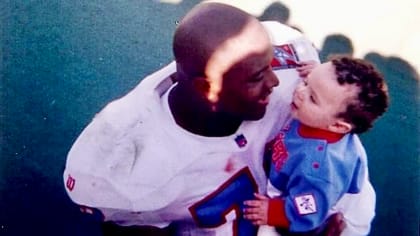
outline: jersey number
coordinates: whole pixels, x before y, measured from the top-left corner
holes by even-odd
[[[250,221],[246,220],[242,217],[242,212],[244,207],[243,202],[254,198],[254,193],[258,190],[257,185],[248,167],[245,167],[238,172],[228,180],[215,191],[190,207],[189,209],[195,221],[200,227],[209,228],[217,227],[226,223],[228,215],[232,215],[232,213],[236,215],[235,220],[233,220],[233,235],[247,236],[256,235],[257,229]]]

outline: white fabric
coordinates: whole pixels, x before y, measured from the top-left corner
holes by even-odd
[[[172,63],[159,71],[147,77],[135,88],[125,96],[109,104],[98,114],[77,139],[69,153],[63,177],[65,184],[69,177],[74,179],[74,188],[65,188],[71,199],[78,204],[98,208],[103,212],[106,220],[111,220],[122,225],[152,225],[163,227],[176,220],[193,221],[188,207],[214,191],[237,171],[246,166],[250,169],[261,193],[266,192],[266,181],[262,165],[262,154],[266,140],[270,140],[288,118],[291,93],[296,84],[298,77],[295,70],[284,70],[275,72],[282,78],[281,85],[274,90],[265,116],[262,120],[244,122],[235,134],[225,137],[212,138],[200,136],[187,132],[176,125],[168,109],[167,92],[172,84],[169,76],[175,72],[175,64]],[[275,43],[281,43],[280,38],[288,39],[288,35],[298,35],[295,31],[279,24],[270,24],[271,36]],[[202,230],[197,228],[190,230],[196,235],[227,235],[233,221],[229,221],[222,227]],[[243,148],[239,148],[233,138],[242,133],[246,137],[248,144]],[[353,208],[362,214],[363,210]],[[368,225],[370,221],[360,222]],[[231,168],[226,170],[228,163]]]

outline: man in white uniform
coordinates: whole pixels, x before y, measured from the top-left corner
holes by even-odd
[[[85,129],[76,141],[69,153],[64,174],[66,190],[73,201],[82,206],[82,211],[90,213],[99,212],[104,221],[111,221],[120,226],[154,226],[162,229],[172,223],[178,235],[257,235],[257,228],[242,217],[243,201],[253,198],[253,192],[266,193],[266,178],[262,165],[262,155],[266,141],[272,137],[287,119],[289,112],[289,103],[294,86],[299,78],[294,69],[273,71],[271,65],[273,58],[273,48],[271,44],[283,44],[300,36],[296,31],[279,24],[267,23],[268,35],[265,28],[253,17],[238,9],[226,5],[214,3],[204,3],[197,6],[181,21],[174,35],[174,53],[176,61],[146,78],[135,88],[125,96],[107,105]],[[374,211],[374,193],[371,188],[361,194],[348,197],[347,202],[336,209],[343,212],[348,229],[362,230],[361,234],[367,233]],[[303,55],[297,47],[297,54],[301,53],[304,59],[317,59],[316,51],[308,41],[300,40],[299,46],[311,53]],[[368,198],[367,208],[361,209],[360,201]],[[331,232],[342,227],[333,224]],[[274,89],[279,84],[276,74],[281,80],[281,85]],[[371,187],[367,179],[365,186]]]

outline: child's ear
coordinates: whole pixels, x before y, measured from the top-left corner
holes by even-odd
[[[341,120],[337,120],[336,122],[328,126],[328,130],[332,132],[344,134],[348,133],[353,129],[352,124],[349,123],[345,121]]]

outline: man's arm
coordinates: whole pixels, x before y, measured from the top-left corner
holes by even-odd
[[[337,205],[333,208],[336,212],[340,212],[344,215],[346,226],[343,231],[341,235],[344,236],[360,236],[367,235],[370,231],[372,221],[375,216],[376,195],[374,190],[367,177],[364,182],[360,192],[357,194],[346,194],[338,201]]]
[[[118,174],[122,175],[128,170],[130,162],[134,157],[135,148],[133,144],[120,135],[121,132],[108,120],[109,113],[106,107],[102,112],[98,114],[88,126],[82,132],[73,145],[68,155],[65,170],[63,176],[67,193],[72,200],[79,205],[102,209],[130,209],[130,200],[121,193],[113,182],[118,180]],[[105,217],[107,219],[106,210],[101,210]]]

